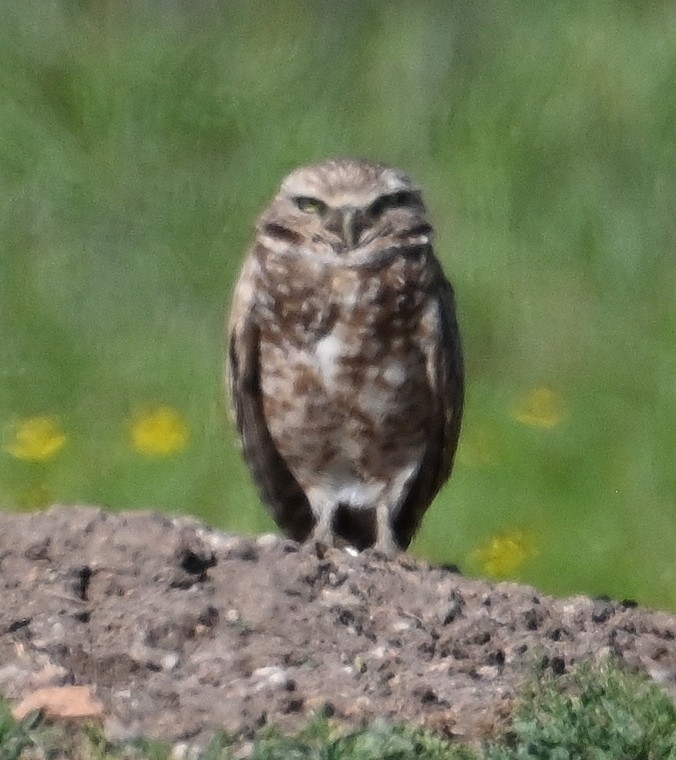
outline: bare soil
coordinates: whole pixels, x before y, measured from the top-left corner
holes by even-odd
[[[428,725],[448,736],[471,742],[498,734],[513,711],[515,691],[533,671],[560,674],[583,661],[613,657],[648,673],[676,697],[676,616],[633,605],[583,597],[555,599],[526,586],[467,579],[451,568],[432,567],[406,556],[390,561],[368,551],[356,556],[341,550],[322,551],[273,536],[254,538],[221,533],[192,520],[145,513],[110,513],[88,507],[55,507],[47,512],[24,515],[0,514],[0,692],[14,702],[43,686],[89,685],[104,706],[103,725],[114,741],[142,735],[203,746],[217,728],[246,739],[268,722],[289,731],[301,727],[312,713],[321,712],[352,726],[379,717]]]

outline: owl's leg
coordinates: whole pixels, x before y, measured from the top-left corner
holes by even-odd
[[[388,557],[398,554],[401,550],[394,537],[392,525],[390,519],[390,512],[389,505],[385,502],[380,502],[376,508],[376,516],[377,538],[373,548],[376,551]]]
[[[333,522],[335,507],[329,504],[322,504],[322,507],[315,512],[318,517],[310,537],[310,541],[314,543],[319,543],[328,546],[334,546]]]

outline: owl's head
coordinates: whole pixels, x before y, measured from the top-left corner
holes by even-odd
[[[303,253],[342,260],[346,263],[358,263],[399,251],[406,247],[425,245],[431,241],[432,228],[428,220],[420,189],[410,178],[398,170],[382,165],[354,159],[334,159],[295,170],[284,179],[278,193],[261,217],[258,226],[259,239],[278,252]]]

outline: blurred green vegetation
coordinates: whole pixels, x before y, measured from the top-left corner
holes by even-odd
[[[553,592],[607,594],[676,609],[676,114],[676,6],[671,0],[540,3],[533,0],[389,3],[204,0],[14,0],[0,7],[0,504],[20,510],[58,501],[188,511],[231,530],[258,531],[271,528],[241,461],[226,414],[221,381],[223,326],[230,291],[261,208],[291,167],[332,155],[359,155],[402,166],[423,183],[438,231],[438,250],[456,286],[467,356],[468,398],[463,438],[453,479],[429,513],[414,550],[437,561],[455,562],[469,572],[518,577]],[[21,425],[45,416],[55,431],[40,456],[27,456]],[[173,452],[147,449],[148,426],[173,416],[178,420]]]

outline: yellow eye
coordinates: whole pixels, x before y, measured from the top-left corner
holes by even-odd
[[[325,212],[327,208],[326,204],[322,201],[315,198],[303,196],[298,196],[293,199],[298,209],[306,213],[321,214]]]

